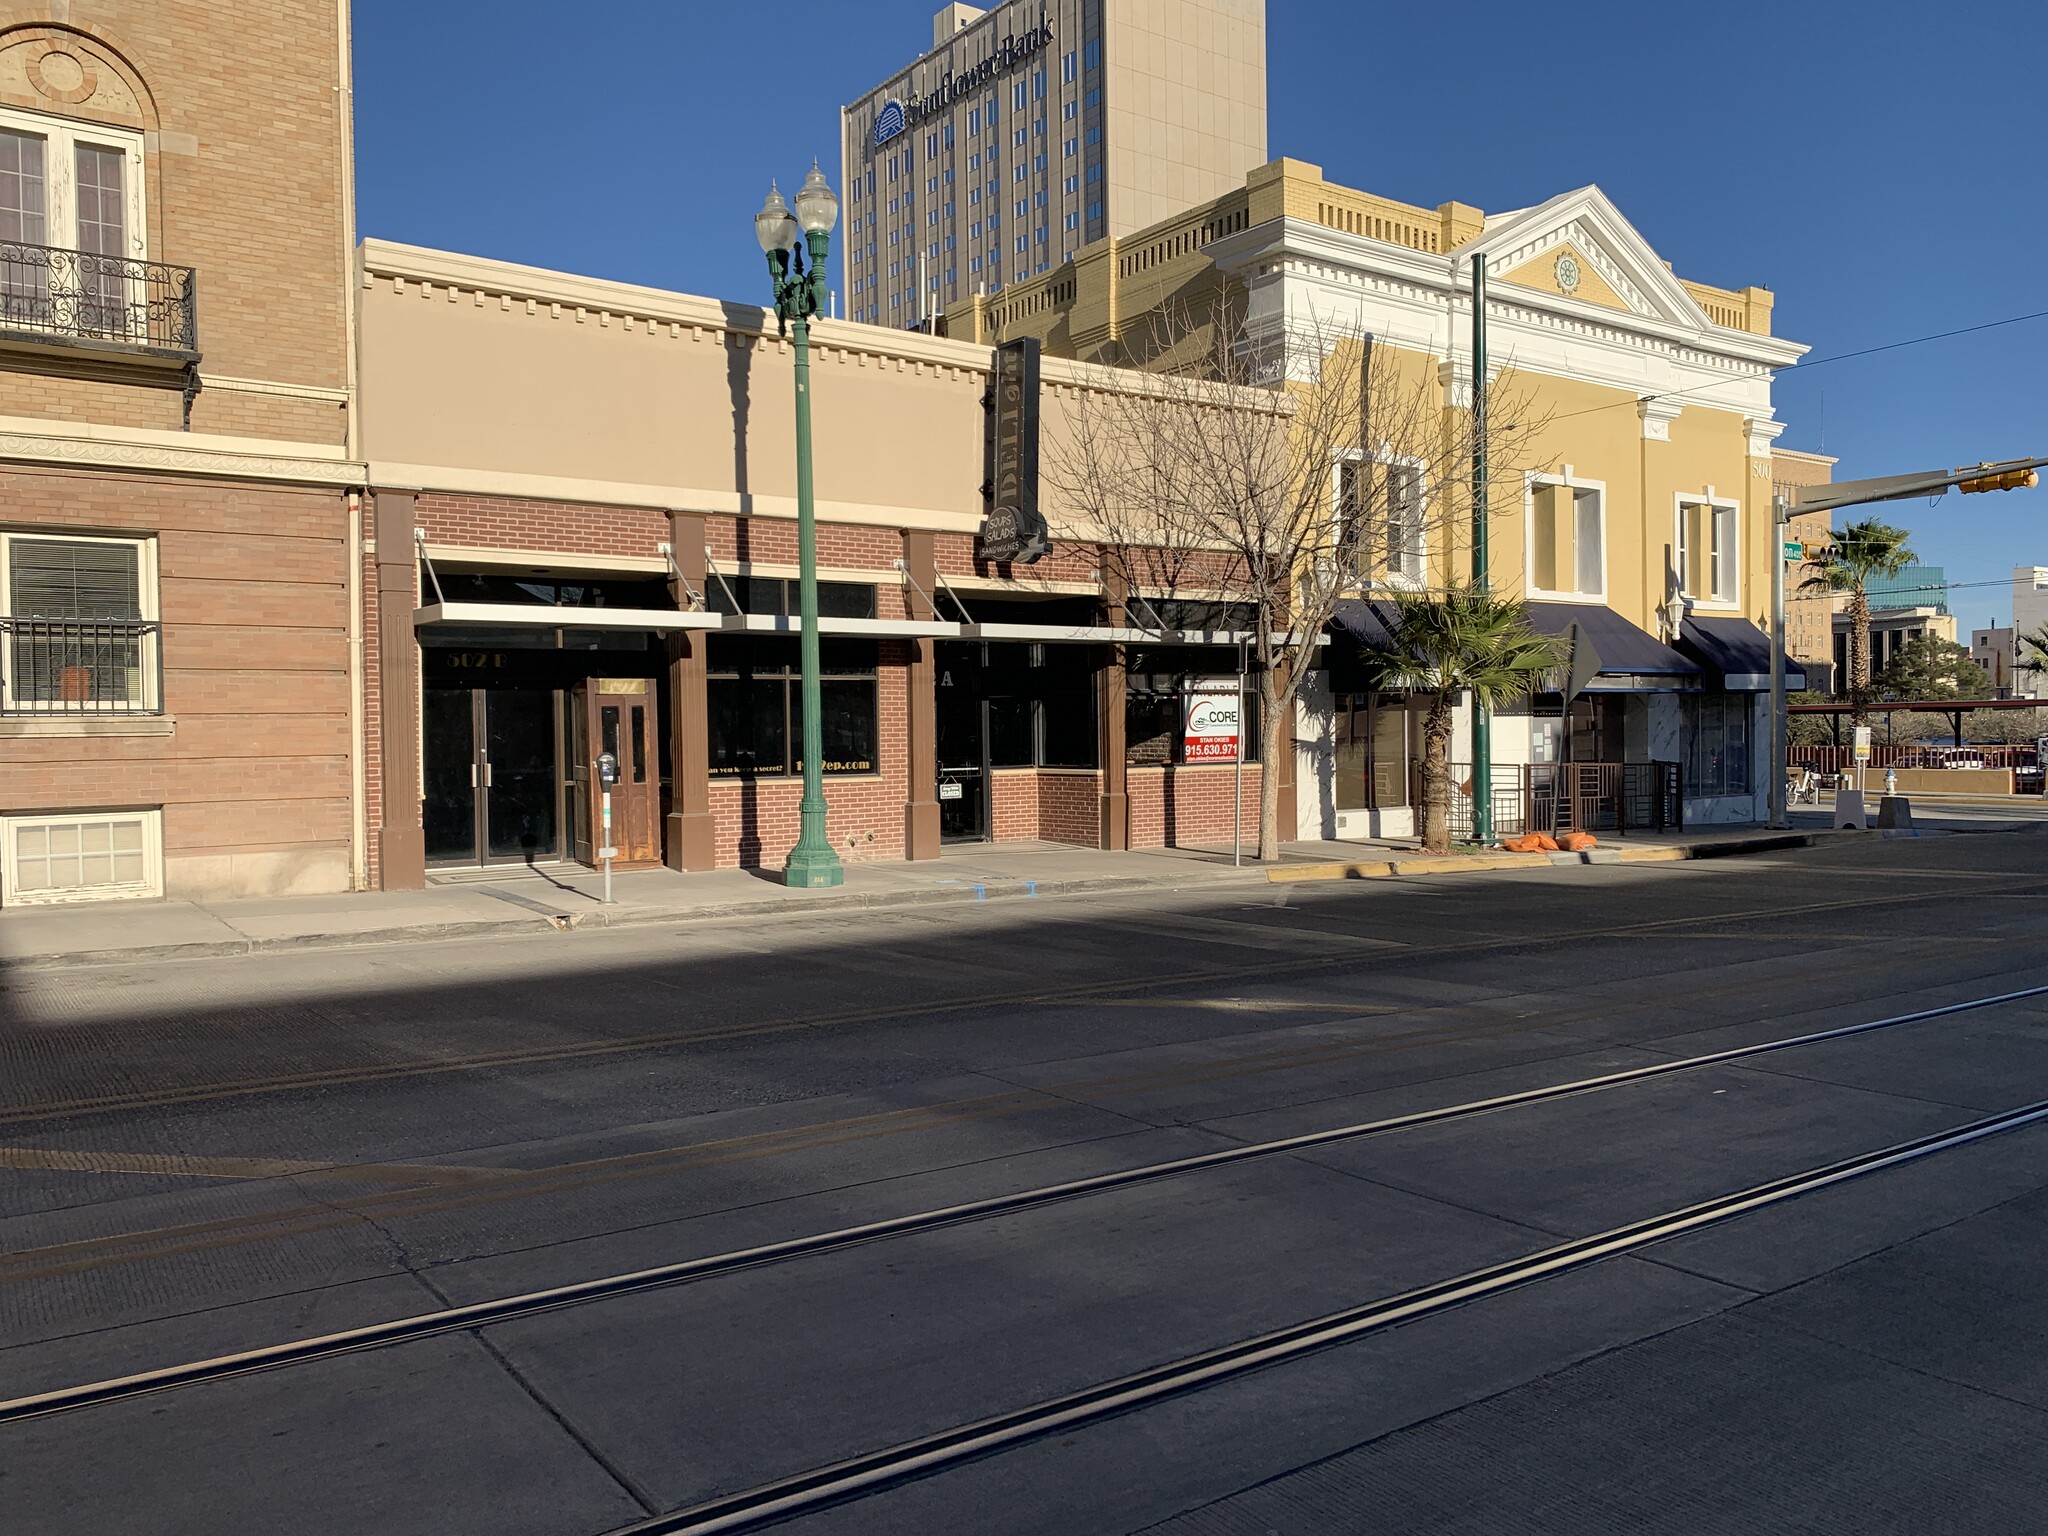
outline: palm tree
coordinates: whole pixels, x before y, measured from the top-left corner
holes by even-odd
[[[2019,653],[2016,670],[2037,674],[2048,673],[2048,625],[2044,625],[2032,633],[2018,635],[2016,648]]]
[[[1898,575],[1918,559],[1907,543],[1908,531],[1872,518],[1851,525],[1833,535],[1830,549],[1812,562],[1818,568],[1801,582],[1801,591],[1845,593],[1849,627],[1847,650],[1847,693],[1855,720],[1864,720],[1871,695],[1869,582],[1874,578]]]
[[[1393,645],[1381,664],[1386,683],[1430,698],[1424,724],[1423,791],[1423,847],[1431,853],[1448,853],[1453,713],[1457,695],[1469,690],[1477,704],[1490,709],[1537,691],[1564,660],[1555,642],[1531,629],[1523,602],[1471,587],[1454,587],[1440,594],[1404,593],[1395,597],[1397,614],[1390,628]],[[1489,793],[1491,787],[1474,784],[1474,795]]]

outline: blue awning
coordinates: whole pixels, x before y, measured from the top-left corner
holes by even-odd
[[[1719,678],[1720,686],[1727,691],[1764,691],[1770,688],[1771,648],[1768,636],[1752,621],[1741,618],[1690,615],[1682,622],[1678,644]],[[1801,663],[1788,656],[1786,666],[1786,688],[1794,692],[1806,688],[1806,680]]]

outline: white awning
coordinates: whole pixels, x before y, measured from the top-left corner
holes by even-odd
[[[898,619],[863,619],[820,616],[819,627],[820,636],[864,638],[961,638],[963,627],[957,622]],[[738,614],[719,615],[717,627],[721,632],[796,636],[801,634],[801,620],[797,616]]]
[[[592,629],[658,631],[710,630],[720,628],[721,616],[710,612],[612,608],[581,608],[544,604],[492,603],[437,603],[414,610],[414,623],[419,626],[455,625],[481,627]]]

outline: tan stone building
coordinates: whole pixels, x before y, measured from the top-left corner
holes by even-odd
[[[623,865],[780,867],[797,834],[800,779],[793,352],[768,313],[733,303],[368,240],[360,251],[364,445],[373,490],[369,625],[377,658],[368,726],[373,880],[385,888],[415,887],[439,871],[593,858],[599,803],[589,764],[600,750],[617,754],[616,835]],[[1089,543],[1065,541],[1036,565],[991,563],[979,550],[990,347],[830,319],[814,326],[812,350],[828,832],[846,860],[936,858],[943,841],[1043,839],[1105,848],[1229,843],[1235,767],[1187,760],[1180,716],[1189,681],[1230,675],[1237,661],[1229,635],[1204,629],[1133,628]],[[1046,362],[1045,452],[1057,456],[1074,396],[1144,377]],[[1256,828],[1260,768],[1243,774],[1246,825]]]
[[[1124,235],[1227,191],[1267,159],[1265,0],[1012,0],[989,10],[952,3],[934,18],[932,48],[842,111],[842,181],[850,217],[841,250],[844,312],[853,318],[901,329],[1016,281],[1053,270],[1091,241]]]
[[[1806,665],[1806,684],[1811,691],[1830,692],[1835,668],[1834,617],[1840,610],[1844,598],[1832,592],[1804,589],[1807,581],[1820,573],[1820,567],[1810,559],[1787,563],[1787,655]],[[1830,483],[1835,459],[1831,456],[1776,448],[1773,457],[1774,493],[1783,495],[1803,486]],[[1826,511],[1793,516],[1784,538],[1816,552],[1829,546],[1833,516]]]
[[[988,343],[1035,336],[1052,355],[1157,369],[1199,362],[1225,344],[1272,386],[1312,392],[1356,363],[1367,337],[1409,388],[1437,389],[1444,413],[1469,412],[1473,398],[1472,267],[1486,273],[1489,376],[1499,456],[1486,515],[1491,586],[1526,597],[1537,627],[1594,636],[1604,666],[1577,699],[1542,698],[1494,731],[1495,794],[1528,796],[1582,762],[1587,782],[1681,784],[1687,822],[1761,820],[1766,800],[1771,563],[1780,556],[1771,507],[1776,436],[1771,377],[1807,349],[1772,334],[1773,294],[1761,287],[1727,288],[1679,277],[1597,186],[1566,191],[1534,207],[1492,212],[1454,201],[1419,208],[1327,181],[1318,166],[1284,158],[1253,170],[1239,187],[1127,236],[1095,242],[1064,267],[961,305],[946,317],[947,334]],[[1302,835],[1404,832],[1412,823],[1413,785],[1371,769],[1375,721],[1384,712],[1389,744],[1400,737],[1398,697],[1373,698],[1333,674],[1327,708],[1302,720],[1303,763],[1344,766],[1341,781],[1302,801]],[[1360,595],[1446,585],[1472,569],[1472,517],[1444,515],[1467,483],[1464,471],[1418,490],[1417,528]],[[1383,444],[1356,443],[1351,456],[1400,469]],[[1344,481],[1342,464],[1332,466],[1333,505]]]
[[[360,478],[351,461],[349,72],[343,0],[0,0],[0,904],[135,895],[226,895],[347,890],[362,870],[351,726],[355,664],[349,490]]]

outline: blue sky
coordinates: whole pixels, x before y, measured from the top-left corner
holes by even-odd
[[[1455,199],[1498,212],[1596,181],[1683,276],[1731,287],[1760,282],[1777,294],[1776,329],[1825,357],[2047,309],[2048,111],[2035,62],[2048,48],[2048,8],[2034,0],[1952,0],[1946,7],[1885,0],[1787,0],[1752,8],[1630,3],[1398,5],[1355,0],[1269,0],[1269,151],[1319,163],[1334,180],[1423,206]],[[793,185],[816,154],[837,181],[837,109],[928,44],[935,0],[788,0],[776,7],[709,0],[624,0],[573,12],[532,0],[356,0],[360,228],[364,234],[735,299],[760,300],[766,278],[749,222],[772,174]],[[1840,479],[2048,452],[2048,318],[1784,375],[1776,391],[1784,445],[1838,454]],[[1946,566],[1964,627],[2010,614],[2003,580],[2013,562],[2048,564],[2048,486],[2035,491],[1890,505],[1925,561]]]

